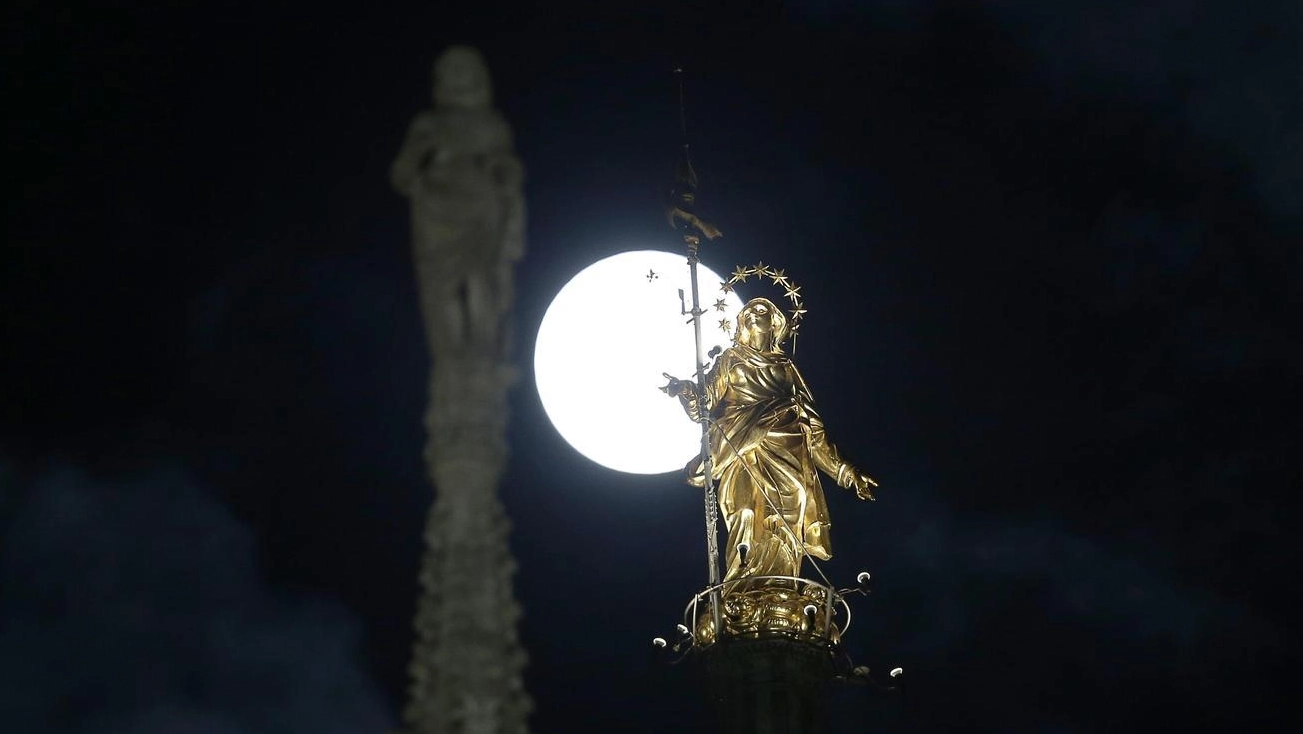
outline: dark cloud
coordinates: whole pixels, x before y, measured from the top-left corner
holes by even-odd
[[[359,660],[360,629],[353,616],[336,602],[270,588],[261,577],[253,534],[177,465],[161,465],[131,476],[102,480],[72,466],[57,466],[22,484],[10,478],[0,489],[6,512],[0,572],[0,709],[6,712],[5,730],[20,733],[240,734],[261,732],[381,732],[392,723],[385,701]]]
[[[873,597],[853,602],[857,618],[850,644],[861,661],[882,673],[898,664],[906,670],[901,696],[880,710],[891,721],[925,730],[955,730],[980,724],[978,730],[1047,731],[1133,730],[1158,724],[1218,729],[1252,723],[1276,730],[1287,687],[1282,676],[1300,649],[1297,633],[1209,579],[1186,579],[1155,544],[1140,538],[1131,543],[1083,536],[1055,516],[1008,517],[950,508],[928,487],[895,487],[900,496],[887,503],[892,522],[868,531],[882,533],[861,558],[877,558]],[[843,702],[845,714],[865,712],[863,695]]]
[[[1210,145],[1224,148],[1225,161],[1247,171],[1257,193],[1275,215],[1297,219],[1303,212],[1303,77],[1298,71],[1303,39],[1303,8],[1293,2],[1264,2],[1251,5],[1220,1],[1135,3],[1120,1],[1054,4],[1023,0],[994,0],[986,5],[1014,35],[1035,51],[1040,73],[1070,96],[1111,95],[1139,98],[1162,116],[1170,135],[1181,135],[1184,127]]]

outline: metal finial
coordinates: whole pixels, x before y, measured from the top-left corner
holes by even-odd
[[[672,71],[676,76],[678,83],[679,105],[679,110],[681,141],[685,147],[688,143],[686,125],[686,107],[684,85],[684,71],[681,66],[676,68]]]

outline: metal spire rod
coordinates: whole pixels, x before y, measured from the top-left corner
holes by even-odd
[[[683,78],[684,75],[682,67],[677,67],[674,71],[678,80],[679,104],[679,114],[681,138],[681,142],[684,146],[688,145],[686,122],[686,109]]]
[[[717,491],[714,483],[709,434],[709,416],[705,408],[706,384],[706,368],[702,336],[701,317],[704,312],[700,305],[698,278],[700,234],[711,240],[720,234],[717,229],[695,216],[694,211],[697,178],[690,159],[686,125],[686,108],[683,84],[683,71],[680,66],[673,71],[678,79],[680,128],[682,149],[675,184],[672,188],[668,214],[671,226],[683,231],[682,238],[687,247],[687,262],[690,270],[691,312],[695,344],[695,388],[701,419],[700,459],[704,474],[704,509],[711,610],[713,624],[716,636],[722,632],[722,620],[718,588],[720,577],[717,521],[718,515]]]
[[[701,453],[703,469],[705,473],[705,507],[709,576],[709,583],[713,585],[720,582],[718,558],[717,519],[718,515],[716,491],[713,478],[713,468],[710,450],[708,413],[703,412],[701,424]],[[706,390],[705,379],[706,367],[702,341],[700,318],[704,311],[700,308],[697,270],[699,239],[694,236],[684,236],[688,247],[688,257],[692,294],[692,308],[696,361],[696,387],[699,404],[704,410]]]

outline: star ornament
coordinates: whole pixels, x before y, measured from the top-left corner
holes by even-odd
[[[789,312],[789,329],[788,336],[794,348],[797,334],[803,316],[807,313],[800,292],[800,287],[787,276],[784,269],[775,268],[761,262],[749,267],[737,266],[728,281],[720,284],[721,291],[725,293],[732,291],[735,284],[746,281],[750,275],[756,275],[759,282],[764,283],[767,277],[774,285],[783,289],[783,295],[791,305]]]
[[[713,306],[716,311],[722,312],[726,311],[727,307],[726,302],[724,298],[720,298],[714,302]]]

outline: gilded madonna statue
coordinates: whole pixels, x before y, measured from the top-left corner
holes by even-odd
[[[709,451],[722,514],[727,527],[725,594],[751,586],[745,579],[761,576],[799,576],[804,557],[831,558],[829,515],[818,472],[824,472],[843,488],[853,488],[859,498],[872,501],[875,481],[845,460],[827,437],[810,392],[794,363],[781,347],[789,328],[786,315],[768,299],[754,298],[738,313],[732,346],[722,352],[706,375],[704,395],[699,396],[692,382],[673,380],[667,391],[677,395],[690,419],[708,422]],[[706,482],[700,456],[688,466],[689,482],[700,487]]]

